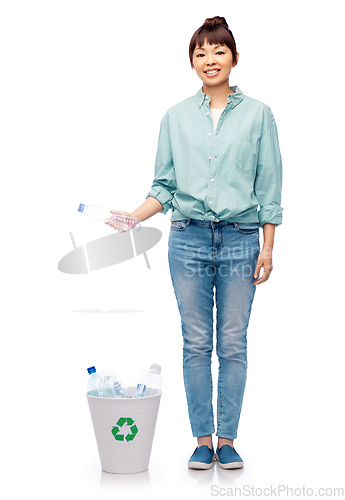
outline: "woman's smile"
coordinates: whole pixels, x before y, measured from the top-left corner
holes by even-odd
[[[214,77],[216,75],[220,72],[220,69],[209,69],[205,71],[205,74],[210,77]]]

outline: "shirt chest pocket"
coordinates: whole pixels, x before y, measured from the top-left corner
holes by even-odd
[[[230,161],[232,163],[239,169],[245,172],[250,172],[255,173],[258,159],[258,148],[257,144],[252,142],[246,138],[238,134],[231,143],[229,147]]]

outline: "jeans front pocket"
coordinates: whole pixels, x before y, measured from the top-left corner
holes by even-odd
[[[235,229],[242,234],[253,234],[259,231],[259,227],[260,227],[259,223],[249,223],[235,222],[234,225]]]
[[[171,230],[176,231],[184,231],[190,224],[191,220],[190,218],[188,219],[173,221],[171,221]]]

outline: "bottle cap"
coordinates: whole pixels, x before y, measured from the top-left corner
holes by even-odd
[[[78,210],[79,212],[83,212],[85,208],[85,205],[84,204],[80,204]]]
[[[96,373],[96,370],[94,366],[91,367],[87,369],[87,370],[90,375],[93,373]]]
[[[157,364],[153,364],[152,366],[151,364],[150,370],[153,370],[159,372],[157,373],[161,373],[161,366]]]

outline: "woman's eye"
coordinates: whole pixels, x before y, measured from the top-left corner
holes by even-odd
[[[203,53],[199,53],[196,57],[201,57],[205,55]],[[224,54],[224,52],[222,51],[217,51],[216,55],[219,54]]]

